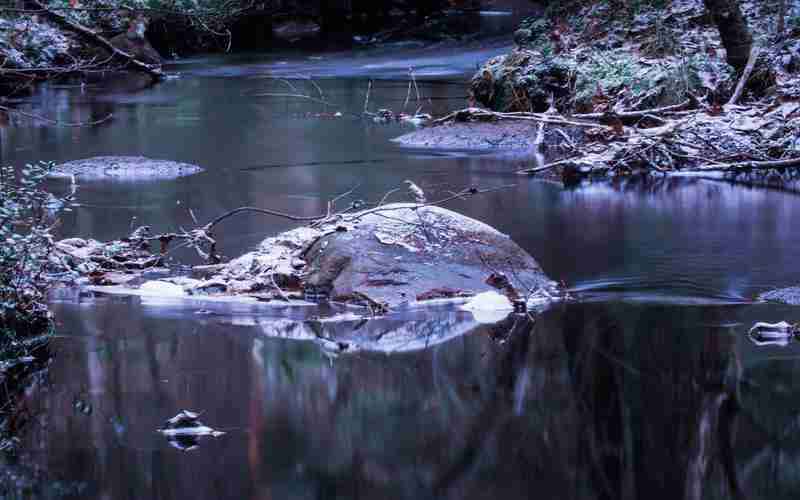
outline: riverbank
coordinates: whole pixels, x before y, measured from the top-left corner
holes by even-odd
[[[160,80],[163,76],[160,71],[162,63],[194,54],[240,52],[306,48],[320,50],[365,49],[402,44],[422,46],[456,41],[467,43],[488,37],[507,36],[512,10],[486,13],[462,1],[446,9],[444,4],[419,5],[396,3],[394,8],[376,17],[376,6],[369,7],[366,14],[353,10],[322,9],[301,3],[272,10],[256,5],[240,5],[235,2],[215,5],[157,8],[123,4],[110,0],[91,0],[88,4],[64,6],[56,2],[36,0],[29,9],[0,7],[0,96],[19,93],[31,82],[76,76],[84,79],[92,74],[126,70],[142,72]]]
[[[800,166],[800,146],[795,138],[800,134],[800,45],[793,10],[783,32],[777,33],[772,19],[761,14],[753,2],[743,2],[755,40],[747,65],[736,72],[726,63],[723,42],[702,2],[690,0],[661,8],[641,4],[636,12],[609,12],[605,2],[591,2],[579,9],[552,10],[549,17],[527,20],[515,35],[517,47],[508,54],[491,59],[474,75],[470,85],[471,99],[489,109],[469,108],[434,121],[432,127],[401,136],[396,142],[407,146],[464,149],[515,149],[528,152],[531,165],[520,173],[557,175],[570,184],[585,178],[650,173],[722,172],[733,176],[753,172],[776,178]],[[549,148],[552,154],[539,157],[535,153]],[[588,26],[580,20],[590,18],[599,19]]]
[[[51,358],[47,346],[54,325],[47,301],[47,295],[52,286],[47,267],[52,248],[52,226],[54,222],[53,212],[60,202],[42,187],[50,165],[30,165],[17,175],[12,167],[0,165],[0,279],[0,453],[12,453],[16,445],[15,436],[29,418],[17,405],[18,398],[31,384],[31,380],[45,368]],[[0,485],[4,478],[0,476]]]

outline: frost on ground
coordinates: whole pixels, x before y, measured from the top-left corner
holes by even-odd
[[[77,49],[78,43],[58,29],[50,24],[36,19],[22,19],[10,20],[0,18],[0,66],[15,68],[42,68],[62,64],[69,64],[71,60],[70,53]]]

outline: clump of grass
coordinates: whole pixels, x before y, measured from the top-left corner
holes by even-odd
[[[721,62],[702,55],[666,59],[657,64],[647,65],[621,52],[610,51],[597,54],[578,67],[575,91],[575,106],[580,111],[590,111],[592,99],[600,88],[605,95],[612,97],[625,93],[625,100],[629,103],[636,103],[636,108],[646,108],[680,103],[689,98],[691,94],[721,99],[730,93],[733,76],[729,67]]]
[[[606,52],[597,54],[583,64],[577,76],[575,91],[575,99],[577,103],[588,103],[600,87],[605,92],[614,93],[626,87],[635,93],[639,93],[647,88],[652,77],[645,74],[639,64],[632,58],[626,54],[621,54],[613,52]]]

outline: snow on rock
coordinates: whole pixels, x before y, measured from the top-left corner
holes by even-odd
[[[520,292],[526,292],[526,284],[537,288],[553,286],[534,259],[507,236],[489,225],[441,207],[403,203],[396,203],[343,216],[333,227],[324,228],[323,233],[305,252],[304,287],[332,301],[365,300],[386,304],[390,308],[425,298],[439,298],[437,291],[449,291],[445,296],[458,297],[494,290],[485,280],[494,272],[505,273]]]
[[[514,308],[510,301],[505,295],[492,291],[488,291],[483,293],[479,294],[474,297],[466,304],[461,307],[463,310],[472,311],[509,311],[514,309]]]
[[[506,317],[515,309],[510,301],[506,296],[494,291],[488,291],[479,294],[474,297],[466,304],[461,307],[461,309],[472,313],[477,322],[485,324],[497,323]]]

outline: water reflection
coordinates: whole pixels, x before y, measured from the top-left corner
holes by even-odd
[[[391,143],[392,138],[411,129],[398,124],[382,125],[351,117],[321,119],[316,116],[325,106],[301,100],[253,98],[278,82],[256,78],[218,78],[193,75],[141,90],[128,81],[103,80],[83,89],[43,86],[22,108],[66,121],[91,119],[113,112],[114,119],[91,128],[0,127],[0,161],[17,165],[36,160],[66,161],[97,155],[142,155],[200,165],[205,171],[195,176],[141,186],[104,181],[81,184],[76,195],[80,206],[64,217],[61,234],[111,240],[128,234],[132,222],[151,225],[156,233],[195,225],[189,210],[202,222],[243,205],[264,207],[308,217],[325,211],[327,201],[357,185],[356,198],[375,201],[410,178],[434,198],[470,186],[492,188],[511,184],[515,187],[449,205],[453,209],[499,228],[533,255],[551,277],[579,291],[603,298],[686,303],[744,303],[760,292],[800,282],[800,268],[792,264],[800,235],[791,229],[800,207],[795,185],[756,190],[742,184],[695,178],[633,178],[563,190],[560,186],[515,175],[526,159],[488,154],[404,150]],[[233,218],[218,229],[223,253],[234,257],[252,248],[266,236],[293,227],[287,220],[255,216]],[[442,114],[465,104],[464,82],[419,79],[427,111]],[[317,79],[327,100],[340,104],[344,110],[363,110],[368,80],[350,77]],[[374,83],[370,100],[372,108],[400,109],[407,95],[407,72]],[[330,64],[353,67],[354,61],[331,56]],[[311,92],[310,82],[299,77],[294,84]],[[310,71],[314,66],[305,59],[293,63]],[[196,61],[187,65],[215,68],[215,63]],[[68,192],[68,184],[53,182],[53,189]],[[392,60],[388,54],[376,60]]]
[[[57,304],[62,339],[55,340],[50,390],[29,395],[35,421],[22,447],[41,475],[41,496],[84,498],[270,498],[274,497],[441,498],[787,498],[800,487],[798,417],[800,344],[755,346],[745,332],[756,321],[797,321],[791,307],[745,304],[756,292],[800,282],[795,256],[800,234],[792,229],[800,207],[795,192],[758,190],[704,179],[630,180],[571,189],[515,176],[520,161],[475,154],[436,154],[398,149],[388,141],[406,129],[354,120],[318,120],[305,115],[319,109],[295,102],[255,101],[249,94],[264,86],[258,79],[197,77],[218,65],[188,61],[197,74],[138,92],[113,84],[73,88],[41,87],[26,109],[70,122],[114,113],[114,119],[92,128],[0,127],[0,162],[17,164],[42,159],[61,161],[103,154],[152,156],[205,166],[205,173],[144,188],[101,181],[79,187],[80,208],[65,216],[64,234],[110,239],[127,234],[132,219],[161,231],[193,226],[187,207],[202,221],[241,205],[264,206],[308,216],[324,211],[326,200],[359,184],[358,197],[375,200],[410,177],[431,195],[466,186],[491,187],[514,183],[515,187],[451,206],[506,232],[538,259],[548,274],[598,302],[568,305],[548,311],[534,322],[513,321],[491,326],[476,325],[468,315],[449,312],[380,321],[333,324],[310,319],[310,313],[237,309],[202,315],[153,301],[115,300]],[[204,411],[202,418],[227,434],[185,454],[174,449],[154,430],[182,407]],[[240,255],[267,235],[290,227],[285,221],[244,216],[221,228],[219,238],[227,255]],[[320,79],[325,95],[351,109],[363,108],[366,79]],[[427,80],[422,89],[440,112],[463,104],[463,84]],[[385,80],[373,88],[374,106],[394,107],[406,97],[406,81]],[[604,302],[621,298],[639,304]]]
[[[534,322],[520,318],[492,326],[475,326],[469,333],[424,350],[388,354],[362,351],[330,358],[313,342],[265,336],[264,325],[232,327],[228,321],[198,323],[141,314],[134,301],[117,301],[92,314],[62,306],[63,331],[84,332],[57,341],[59,355],[50,371],[55,384],[38,398],[39,423],[27,437],[26,450],[54,477],[87,484],[81,498],[337,498],[529,498],[533,491],[547,498],[779,498],[795,492],[799,476],[790,463],[800,450],[796,397],[797,347],[756,349],[731,321],[747,325],[754,316],[787,314],[788,309],[767,309],[763,306],[711,307],[641,306],[617,304],[569,304],[546,312]],[[227,434],[185,454],[173,449],[154,430],[181,407],[203,410],[202,418]],[[72,401],[80,393],[94,406],[91,414],[74,411]],[[285,322],[274,327],[285,332],[304,327]]]

